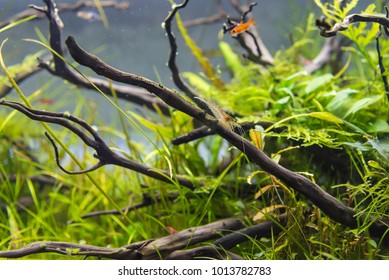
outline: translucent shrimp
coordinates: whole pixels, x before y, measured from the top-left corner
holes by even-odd
[[[207,105],[207,106],[215,117],[223,127],[232,132],[234,132],[238,131],[240,135],[244,135],[244,131],[242,127],[238,124],[234,118],[233,118],[228,114],[218,105],[210,101],[200,97],[195,97],[198,99]]]

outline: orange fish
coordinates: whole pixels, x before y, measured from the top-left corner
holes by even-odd
[[[244,32],[252,25],[256,26],[256,25],[253,18],[250,21],[246,23],[240,22],[237,26],[233,28],[230,32],[231,35],[236,35]]]

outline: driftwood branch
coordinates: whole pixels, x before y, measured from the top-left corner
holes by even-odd
[[[338,32],[343,31],[348,29],[351,24],[359,22],[365,22],[378,23],[383,29],[386,35],[389,36],[389,8],[385,6],[386,15],[385,16],[366,14],[353,14],[348,16],[343,19],[343,22],[337,23],[335,25],[331,26],[324,18],[315,22],[320,31],[321,36],[326,37],[332,37],[336,36]],[[389,87],[386,75],[384,73],[385,69],[383,64],[382,59],[379,43],[379,38],[381,35],[381,30],[376,37],[376,49],[378,57],[378,62],[384,86],[388,99],[389,97]]]
[[[182,250],[177,250],[167,255],[166,260],[208,260],[212,259],[231,260],[244,260],[244,258],[238,255],[228,251],[223,248],[215,246],[209,245],[198,247],[192,249]]]
[[[251,28],[247,31],[239,34],[235,37],[239,43],[247,52],[247,58],[251,60],[256,63],[264,65],[271,65],[275,62],[273,57],[264,43],[258,32],[255,28]],[[256,3],[253,3],[249,5],[241,5],[238,0],[231,0],[232,5],[241,15],[241,21],[247,21],[247,18],[250,18],[251,12]],[[224,31],[225,33],[233,29],[240,22],[235,22],[228,18],[224,26]]]
[[[196,104],[201,107],[208,112],[208,108],[201,102],[199,98],[199,94],[183,80],[180,75],[180,72],[176,63],[176,59],[178,47],[177,44],[176,39],[172,31],[172,22],[176,13],[181,9],[185,8],[189,2],[189,0],[184,0],[183,4],[175,5],[164,21],[164,26],[168,39],[170,47],[169,55],[168,60],[168,66],[172,74],[172,79],[175,85],[182,91]]]
[[[203,226],[195,227],[183,230],[171,235],[153,239],[138,242],[118,248],[111,248],[62,242],[36,242],[20,249],[0,252],[0,258],[19,258],[30,255],[35,254],[52,252],[70,256],[93,256],[93,257],[114,259],[143,260],[158,259],[162,257],[166,259],[243,259],[238,255],[227,251],[242,243],[251,239],[259,239],[263,237],[270,237],[277,234],[286,223],[287,214],[283,214],[273,221],[264,222],[245,229],[241,221],[241,217],[234,217],[221,220]],[[200,246],[189,249],[188,248],[200,243],[207,242],[216,238],[211,245]]]
[[[329,63],[331,59],[332,54],[337,52],[340,48],[340,44],[338,39],[336,37],[332,37],[334,38],[327,39],[318,55],[312,60],[313,61],[304,67],[304,68],[307,72],[308,73],[312,73],[317,71],[321,69]]]
[[[171,140],[171,143],[175,145],[179,145],[191,142],[210,135],[214,135],[216,133],[208,127],[206,126],[201,126],[183,135],[177,137]],[[250,129],[255,127],[255,125],[260,125],[265,129],[274,124],[270,122],[245,122],[240,124],[241,130],[246,131]]]
[[[349,25],[354,23],[361,22],[368,22],[377,23],[384,27],[384,32],[388,35],[389,22],[388,15],[385,16],[372,15],[368,14],[353,14],[344,18],[343,22],[339,23],[336,23],[332,28],[328,30],[328,24],[323,24],[319,25],[320,30],[320,34],[324,37],[332,37],[336,35],[339,31],[343,31],[348,29]],[[386,13],[388,14],[388,9],[389,8],[385,7]]]
[[[87,123],[83,120],[71,115],[68,113],[57,113],[37,110],[29,108],[20,103],[2,100],[0,100],[0,104],[17,110],[33,120],[60,125],[68,129],[78,136],[85,144],[95,150],[96,154],[94,156],[99,162],[91,168],[86,170],[76,171],[68,171],[59,164],[59,154],[53,140],[51,140],[55,150],[56,160],[61,170],[69,174],[82,174],[99,168],[105,165],[117,165],[140,173],[153,178],[166,182],[171,183],[175,180],[180,184],[191,189],[194,188],[194,184],[189,180],[181,176],[174,177],[167,171],[150,167],[121,156],[112,151],[95,130]],[[75,125],[78,125],[91,135],[90,137]]]
[[[185,249],[189,246],[208,241],[218,237],[223,233],[240,229],[244,226],[238,217],[234,217],[221,220],[202,226],[190,228],[165,237],[143,241],[117,248],[111,248],[62,242],[35,242],[21,249],[0,252],[0,258],[18,258],[34,254],[52,252],[65,255],[82,256],[92,256],[102,258],[137,260],[145,260],[158,259],[166,256],[177,250]]]
[[[380,48],[379,39],[382,34],[381,30],[377,35],[376,38],[376,48],[378,59],[378,61],[380,72],[384,86],[387,97],[389,100],[389,87],[387,79],[387,76],[385,72],[385,68],[383,64],[383,59],[382,57]]]
[[[36,63],[36,64],[31,66],[27,68],[24,68],[16,73],[14,73],[14,79],[17,84],[20,84],[29,78],[41,71],[42,69],[39,64],[40,63]],[[5,84],[1,85],[0,86],[0,98],[4,98],[5,97],[14,89],[12,86]],[[43,63],[47,64],[51,63],[52,59],[51,55],[41,59]]]
[[[250,227],[241,229],[230,234],[224,236],[214,241],[213,244],[216,246],[221,247],[227,250],[231,249],[237,245],[249,240],[251,238],[255,239],[259,239],[263,237],[267,237],[269,238],[273,236],[278,234],[286,224],[287,220],[287,213],[281,215],[276,219],[272,221],[268,221],[257,224]]]

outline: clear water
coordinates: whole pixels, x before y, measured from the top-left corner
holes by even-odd
[[[62,13],[61,17],[65,25],[63,33],[64,40],[69,35],[74,36],[78,42],[84,49],[98,54],[100,58],[117,68],[129,72],[138,74],[156,80],[156,71],[161,78],[162,83],[170,87],[174,87],[166,63],[169,49],[168,42],[161,24],[169,11],[171,6],[168,0],[130,0],[131,6],[127,11],[118,11],[111,8],[105,9],[109,23],[109,29],[105,29],[101,21],[88,21],[79,17],[74,13]],[[272,54],[283,45],[288,45],[288,35],[296,25],[304,25],[300,20],[306,20],[307,13],[315,8],[313,1],[309,0],[258,0],[259,4],[253,10],[256,23],[263,40]],[[24,56],[38,51],[43,48],[35,43],[21,41],[25,38],[38,39],[38,31],[47,37],[48,23],[44,20],[37,20],[19,26],[11,30],[0,34],[0,40],[9,39],[3,51],[7,65],[21,62]],[[219,41],[217,35],[222,27],[221,23],[189,28],[190,34],[202,49],[216,49]],[[208,16],[215,13],[215,2],[210,0],[192,0],[180,14],[184,20]],[[108,102],[94,92],[72,89],[103,108],[97,112],[96,118],[104,119],[108,124],[117,122],[117,113]],[[0,22],[14,14],[27,8],[28,4],[43,5],[43,1],[0,0]],[[201,71],[179,35],[175,32],[178,38],[179,53],[177,61],[181,71]],[[35,91],[52,78],[43,70],[42,72],[23,84],[22,88],[27,96]],[[53,91],[69,87],[56,78],[49,90]],[[229,4],[230,0],[223,0],[223,4],[232,16],[238,16]],[[77,102],[77,98],[69,91],[69,111]],[[362,0],[359,7],[364,7],[372,1]],[[228,35],[223,39],[232,44],[237,45]],[[135,109],[129,104],[123,104],[125,110],[131,110]],[[223,62],[216,58],[211,61],[216,65]],[[77,0],[68,0],[63,2],[75,3]],[[238,53],[244,53],[243,49],[237,48]],[[86,7],[84,11],[94,11]],[[84,69],[80,68],[87,73],[91,73]]]
[[[125,11],[119,11],[109,8],[105,9],[110,26],[109,30],[105,29],[101,21],[90,22],[84,19],[77,17],[76,13],[65,13],[60,16],[65,24],[64,39],[69,35],[74,36],[81,46],[90,51],[103,48],[105,49],[98,54],[103,59],[118,68],[145,76],[156,80],[155,67],[165,84],[172,86],[169,78],[170,74],[165,65],[168,52],[168,43],[160,24],[167,15],[171,5],[167,0],[131,0],[132,7]],[[257,25],[266,43],[273,52],[282,44],[287,44],[287,32],[306,14],[307,8],[314,6],[309,0],[274,0],[270,1],[262,0],[254,10]],[[9,41],[5,49],[9,63],[17,63],[24,54],[33,52],[41,48],[33,44],[21,42],[20,38],[38,38],[34,29],[38,28],[45,36],[47,32],[47,23],[43,20],[38,20],[24,25],[0,35],[2,39],[9,36]],[[210,25],[191,28],[189,32],[203,49],[217,49],[218,40],[217,35],[222,25],[219,23]],[[206,0],[192,0],[181,14],[184,20],[211,15],[215,10],[214,1]],[[41,1],[0,0],[0,21],[17,12],[26,8],[27,4],[43,5]],[[184,44],[179,39],[179,52],[178,61],[180,68],[184,71],[196,71],[197,67]],[[232,15],[238,15],[229,5],[229,1],[225,0],[225,6]],[[83,9],[87,11],[94,11],[91,9]],[[77,2],[68,0],[63,2]],[[225,40],[230,41],[227,35]],[[285,22],[285,16],[289,18]]]

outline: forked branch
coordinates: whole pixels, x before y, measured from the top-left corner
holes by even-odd
[[[202,226],[189,228],[178,232],[172,235],[166,236],[156,239],[151,239],[116,248],[112,248],[63,242],[36,242],[20,249],[0,252],[0,258],[19,258],[34,254],[52,252],[64,255],[83,256],[92,256],[102,258],[136,260],[147,260],[158,259],[166,256],[177,250],[180,250],[192,245],[211,240],[221,236],[224,233],[241,229],[243,225],[240,217],[234,217],[221,220]]]
[[[111,96],[113,91],[114,91],[117,97],[139,105],[144,106],[154,111],[160,110],[165,116],[170,114],[168,107],[162,102],[142,89],[134,87],[112,84],[105,80],[99,79],[92,77],[84,77],[69,67],[63,59],[64,53],[62,45],[62,34],[63,24],[55,4],[53,0],[43,0],[47,7],[42,7],[32,6],[32,8],[46,16],[49,22],[50,30],[50,46],[52,50],[52,55],[54,62],[54,67],[53,67],[45,61],[39,61],[39,66],[47,70],[52,74],[70,82],[71,83],[84,88],[94,90],[98,88],[106,94]]]
[[[0,104],[17,110],[33,120],[60,125],[68,129],[78,136],[83,142],[85,144],[95,150],[96,154],[93,156],[99,161],[95,165],[88,169],[79,171],[68,171],[60,165],[59,154],[56,146],[53,140],[49,138],[54,147],[57,163],[61,169],[63,171],[69,174],[81,174],[95,170],[105,165],[117,165],[140,173],[156,179],[171,183],[175,180],[181,185],[191,189],[194,188],[193,182],[181,176],[177,176],[173,178],[170,172],[150,167],[116,154],[104,141],[94,129],[86,122],[68,113],[59,113],[37,110],[29,108],[20,103],[2,100],[0,100]],[[89,136],[76,125],[79,126],[92,136]]]
[[[386,16],[375,15],[367,14],[353,14],[348,16],[344,18],[343,22],[337,23],[332,27],[329,23],[324,20],[320,20],[316,22],[316,23],[320,30],[320,34],[324,37],[331,37],[336,35],[339,31],[343,31],[348,29],[350,24],[361,22],[368,22],[377,23],[383,26],[385,32],[389,37],[389,23],[388,14],[389,12],[388,7],[385,7],[386,12]]]

